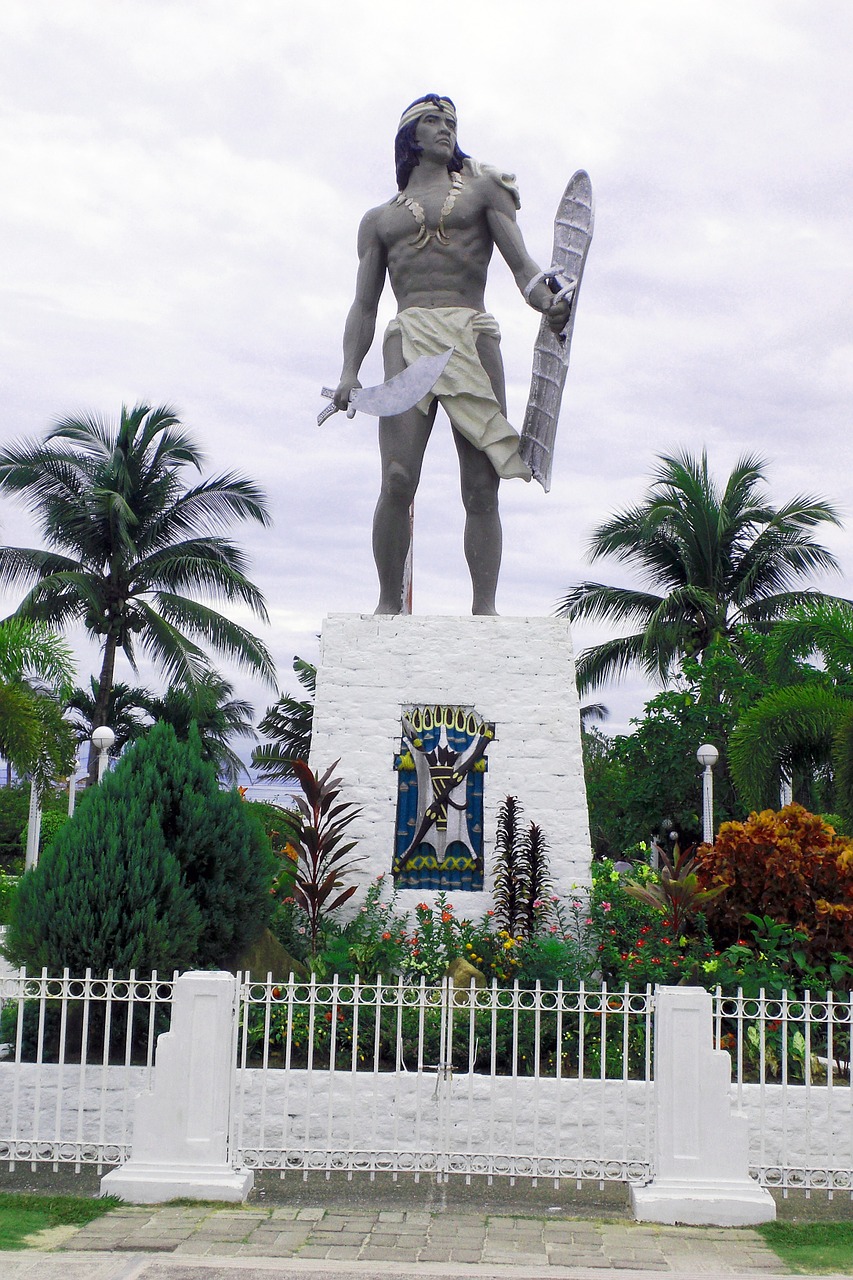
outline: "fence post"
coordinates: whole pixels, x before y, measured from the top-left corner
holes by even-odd
[[[749,1175],[747,1115],[732,1110],[730,1055],[713,1047],[713,1004],[711,994],[701,988],[658,986],[655,993],[654,1098],[655,1124],[654,1177],[647,1186],[630,1188],[634,1216],[641,1221],[731,1226],[752,1224],[776,1219],[775,1202]]]
[[[131,1159],[101,1178],[101,1191],[133,1202],[154,1203],[181,1197],[237,1202],[245,1199],[254,1183],[251,1171],[232,1169],[229,1156],[229,1122],[235,1072],[234,1033],[236,977],[226,972],[187,972],[175,981],[170,1030],[157,1038],[153,1089],[136,1096]]]

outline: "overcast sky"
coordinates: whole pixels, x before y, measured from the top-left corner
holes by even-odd
[[[775,501],[803,492],[825,495],[850,518],[850,405],[853,383],[850,72],[853,14],[849,0],[600,0],[466,0],[454,7],[351,0],[296,5],[285,0],[4,0],[0,12],[0,289],[2,438],[35,435],[60,416],[85,410],[116,417],[122,402],[171,403],[203,444],[211,472],[239,468],[264,482],[276,517],[272,531],[240,531],[270,606],[271,627],[259,630],[277,658],[282,686],[294,689],[291,656],[317,657],[316,634],[328,612],[371,612],[377,597],[369,525],[379,483],[375,422],[336,415],[318,430],[319,388],[339,378],[342,329],[354,286],[356,231],[362,212],[394,195],[393,137],[402,107],[433,89],[456,100],[462,149],[519,176],[520,222],[533,258],[548,265],[555,207],[571,173],[587,168],[596,194],[596,226],[578,312],[551,493],[516,481],[501,486],[506,549],[498,605],[505,615],[548,615],[568,586],[590,573],[583,556],[593,526],[642,496],[658,452],[706,449],[720,477],[745,450],[765,455]],[[470,607],[455,454],[441,414],[429,447],[416,515],[415,613],[467,613]],[[537,320],[499,259],[493,265],[486,302],[501,322],[511,421],[523,421]],[[601,691],[617,730],[642,709],[644,686]],[[853,558],[848,531],[827,532],[845,575],[821,584],[853,595]],[[20,510],[1,500],[0,540],[31,545],[35,535]],[[272,695],[240,676],[237,689],[263,710]],[[362,370],[365,383],[382,380],[378,343]],[[601,564],[593,576],[626,583],[624,571]],[[577,648],[606,634],[586,628],[576,635]],[[96,666],[93,653],[81,648],[81,678]]]

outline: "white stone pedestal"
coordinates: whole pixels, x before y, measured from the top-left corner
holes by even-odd
[[[190,972],[179,976],[175,985],[171,1030],[157,1038],[153,1090],[136,1097],[131,1159],[101,1178],[101,1191],[135,1203],[157,1203],[179,1198],[241,1202],[253,1186],[253,1174],[246,1169],[235,1170],[230,1166],[228,1146],[229,1115],[235,1060],[233,1037],[235,976],[224,972]]]
[[[631,1186],[631,1204],[637,1220],[698,1225],[740,1226],[775,1220],[776,1212],[772,1196],[749,1176],[748,1117],[733,1111],[730,1086],[731,1064],[728,1054],[712,1047],[713,1000],[709,992],[693,987],[657,987],[655,995],[655,1177],[644,1187]]]
[[[321,771],[337,760],[347,796],[364,811],[351,831],[365,860],[362,871],[364,887],[380,872],[390,873],[394,844],[397,779],[392,763],[400,747],[401,711],[408,704],[457,704],[471,707],[496,726],[496,739],[489,747],[484,799],[486,891],[454,892],[451,899],[458,914],[476,917],[491,905],[490,880],[498,808],[508,793],[516,796],[523,808],[524,824],[539,823],[548,842],[555,891],[565,897],[575,883],[588,884],[591,853],[581,753],[579,711],[569,625],[565,620],[546,618],[332,615],[324,622],[318,671],[311,752],[311,767]],[[428,890],[403,890],[398,901],[403,910],[430,896]]]

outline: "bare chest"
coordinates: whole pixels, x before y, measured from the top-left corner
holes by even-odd
[[[405,244],[415,248],[448,246],[454,238],[462,239],[468,244],[482,237],[484,244],[490,238],[484,209],[476,189],[454,173],[451,183],[422,191],[403,191],[384,210],[379,229],[380,236],[389,252]]]

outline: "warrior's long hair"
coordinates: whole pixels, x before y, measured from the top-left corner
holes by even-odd
[[[405,190],[413,170],[419,163],[419,157],[422,149],[417,143],[415,138],[418,121],[414,120],[397,133],[395,140],[395,161],[398,190]],[[458,172],[462,170],[467,154],[461,151],[457,142],[452,156],[447,166],[448,173]],[[442,100],[439,94],[431,93],[413,101],[412,106],[420,102],[429,103],[440,108]],[[454,106],[451,99],[444,98]]]

